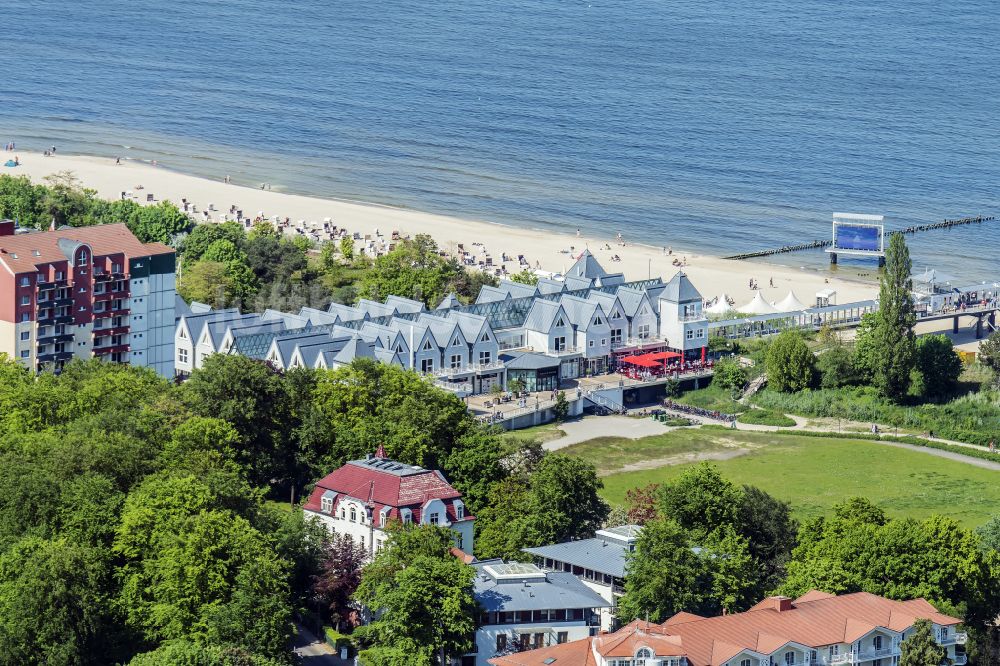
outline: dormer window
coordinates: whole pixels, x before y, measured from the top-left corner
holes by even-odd
[[[457,520],[463,520],[465,516],[464,505],[461,501],[455,501],[454,504],[455,515]]]
[[[640,648],[635,655],[635,663],[637,666],[641,665],[644,666],[647,662],[644,660],[651,659],[655,656],[652,650],[648,648]]]
[[[740,666],[751,666],[751,660],[749,659],[742,659],[740,662]]]
[[[428,524],[435,525],[440,524],[440,514],[437,512],[431,512],[428,517]]]
[[[78,255],[78,259],[77,264],[79,266],[86,266],[88,263],[88,254],[84,251]]]
[[[386,525],[388,520],[388,516],[390,511],[390,507],[385,507],[380,511],[379,520],[379,527],[383,529]]]
[[[321,497],[321,511],[325,513],[332,513],[333,505],[333,497]]]
[[[423,350],[428,351],[432,349],[432,345],[430,341],[426,341],[423,347]]]
[[[598,316],[594,319],[593,325],[598,326],[603,325],[604,321],[603,321],[602,317]]]
[[[480,338],[480,342],[489,342],[490,338],[488,333],[484,333],[482,337]]]
[[[400,516],[404,525],[409,525],[412,521],[412,511],[409,509],[401,509]]]
[[[557,319],[555,326],[558,327],[564,327],[565,323],[562,317],[561,317]]]

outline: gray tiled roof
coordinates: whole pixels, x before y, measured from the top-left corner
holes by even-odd
[[[542,299],[533,302],[524,323],[524,328],[530,330],[548,332],[551,328],[556,317],[561,309],[559,303]]]
[[[327,311],[334,314],[338,315],[342,321],[351,321],[366,320],[370,318],[366,312],[354,307],[337,303],[331,303],[328,307]]]
[[[690,280],[683,271],[679,271],[666,284],[659,298],[676,303],[684,303],[694,301],[700,302],[703,299],[699,291],[694,287]]]
[[[564,280],[567,290],[572,291],[590,288],[593,284],[593,280],[589,278],[571,276],[567,275]]]
[[[535,286],[540,294],[549,294],[560,293],[566,290],[566,284],[562,281],[546,278],[540,278]]]
[[[619,578],[624,577],[626,561],[627,548],[625,544],[606,539],[596,538],[523,549],[527,552],[538,557],[548,558]]]
[[[557,367],[561,361],[557,358],[534,352],[510,352],[499,355],[508,370],[534,370]]]
[[[340,317],[334,312],[324,311],[313,308],[304,307],[300,309],[299,315],[308,319],[312,325],[335,324],[339,324],[341,321]]]
[[[481,288],[476,301],[477,304],[484,303],[488,303],[502,301],[508,298],[508,292],[504,289],[487,285],[481,286]]]
[[[560,572],[548,572],[545,576],[528,579],[497,580],[484,570],[488,566],[503,565],[499,560],[488,560],[471,564],[477,569],[473,592],[476,599],[485,611],[504,611],[591,608],[604,608],[612,605],[572,574]]]
[[[580,257],[576,262],[566,273],[567,277],[587,278],[592,279],[602,277],[607,274],[606,272],[589,250],[584,250]]]
[[[454,292],[450,292],[441,302],[437,307],[436,310],[447,310],[461,306],[461,303]]]
[[[604,316],[603,310],[599,304],[579,297],[565,295],[561,297],[560,302],[571,323],[577,326],[586,329],[600,308],[602,316]]]
[[[537,295],[538,291],[534,285],[528,285],[512,281],[505,280],[501,280],[499,284],[499,289],[506,292],[512,298],[517,298],[528,297]]]
[[[388,296],[385,301],[386,306],[394,308],[396,312],[411,313],[417,313],[425,311],[425,307],[422,302],[397,296]]]

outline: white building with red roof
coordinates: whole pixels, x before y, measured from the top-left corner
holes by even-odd
[[[900,644],[913,633],[913,624],[920,619],[930,620],[936,641],[945,648],[948,659],[956,666],[967,663],[965,651],[966,634],[955,630],[961,620],[940,613],[924,599],[898,601],[863,592],[837,596],[812,590],[795,600],[784,597],[768,597],[746,612],[707,618],[685,612],[678,613],[660,625],[636,621],[612,633],[491,659],[493,666],[740,666],[898,666],[901,651]]]
[[[348,534],[372,554],[382,547],[387,537],[385,529],[391,521],[397,520],[405,524],[440,525],[451,528],[456,534],[456,546],[469,554],[473,549],[473,516],[467,512],[460,493],[452,487],[440,471],[400,463],[386,458],[380,446],[378,453],[365,459],[351,461],[326,476],[317,483],[304,506],[306,514],[319,520],[333,533]]]

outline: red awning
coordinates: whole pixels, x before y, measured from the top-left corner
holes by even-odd
[[[661,363],[648,357],[652,355],[644,355],[642,356],[628,356],[623,358],[621,362],[643,367],[658,367]]]
[[[644,356],[648,357],[654,360],[665,360],[675,358],[679,358],[682,356],[680,353],[669,351],[662,351],[660,352],[655,352]]]

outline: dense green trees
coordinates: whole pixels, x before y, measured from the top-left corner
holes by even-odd
[[[749,371],[736,359],[729,358],[721,360],[715,364],[715,372],[712,380],[713,384],[729,391],[733,396],[737,397],[741,393],[749,378]]]
[[[922,521],[890,518],[867,500],[855,499],[837,506],[833,517],[816,519],[803,526],[799,533],[799,542],[788,565],[788,578],[780,587],[781,592],[794,597],[814,588],[833,593],[865,591],[895,599],[925,598],[941,607],[964,615],[970,624],[979,625],[995,617],[1000,606],[1000,591],[997,584],[998,559],[995,552],[981,550],[978,538],[951,519],[935,516]]]
[[[592,467],[579,460],[558,454],[548,453],[536,458],[529,452],[522,464],[505,478],[491,485],[488,499],[477,514],[476,554],[481,558],[500,557],[511,559],[526,559],[523,548],[587,537],[602,525],[610,509],[598,493],[603,486]],[[508,465],[515,464],[512,457],[508,457]]]
[[[497,284],[496,279],[483,272],[468,272],[454,258],[448,259],[442,256],[434,240],[429,235],[419,234],[414,239],[400,241],[394,250],[375,259],[370,269],[362,276],[358,289],[359,296],[375,300],[383,300],[391,294],[422,301],[432,309],[452,291],[468,299],[474,298],[483,284]]]
[[[787,331],[778,335],[768,346],[766,356],[766,366],[769,386],[780,392],[799,392],[813,384],[816,360],[799,333],[792,331]]]
[[[445,658],[459,656],[471,650],[475,626],[476,604],[471,591],[475,570],[450,554],[454,536],[448,529],[432,526],[398,526],[390,532],[386,545],[365,568],[355,598],[367,607],[382,610],[369,624],[355,630],[355,635],[365,647],[361,654],[362,663],[377,666],[430,666],[435,663],[446,663]]]

